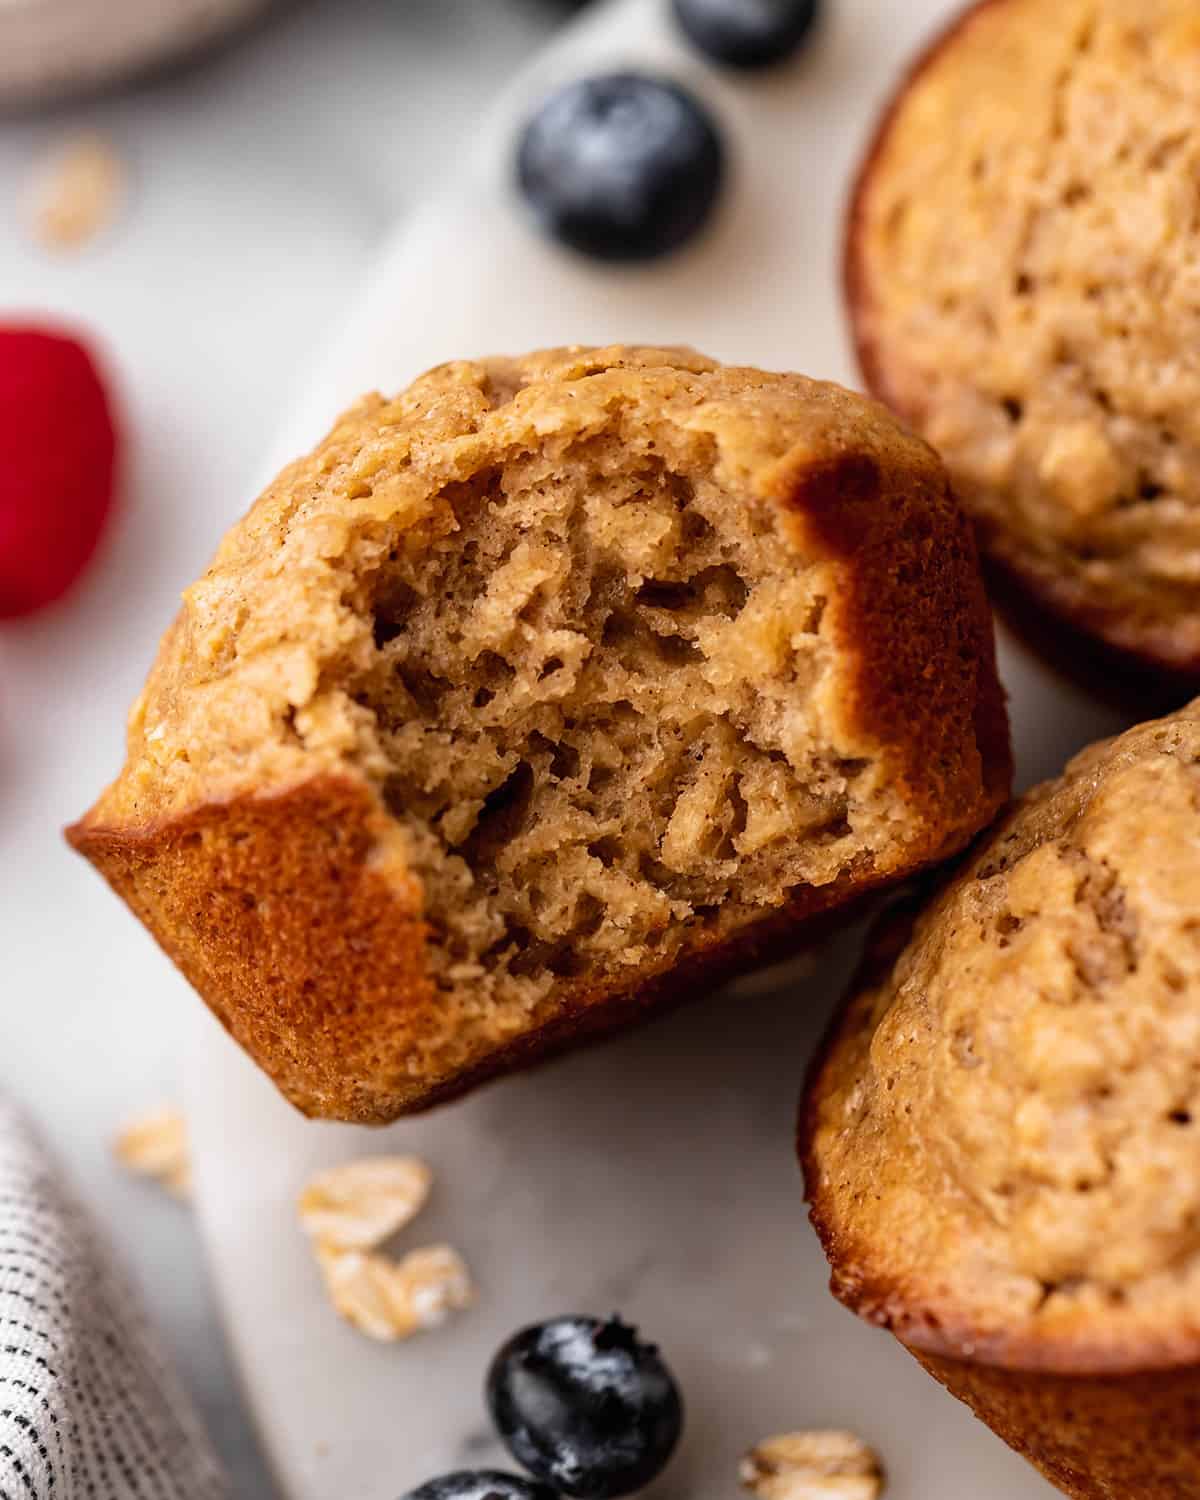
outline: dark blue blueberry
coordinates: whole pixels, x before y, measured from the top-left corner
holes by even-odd
[[[552,1489],[524,1477],[493,1470],[464,1470],[451,1473],[429,1480],[405,1496],[402,1500],[558,1500]]]
[[[758,68],[784,60],[801,46],[811,32],[820,8],[819,0],[673,0],[675,14],[682,29],[693,44],[716,62],[738,68]]]
[[[723,175],[723,151],[715,125],[699,102],[673,82],[631,73],[619,73],[575,81],[550,97],[527,124],[518,143],[517,173],[520,190],[547,232],[576,251],[608,261],[647,260],[678,248],[700,231],[712,212]]]
[[[486,1397],[494,1422],[513,1457],[533,1474],[564,1494],[584,1500],[611,1500],[643,1487],[659,1474],[676,1446],[684,1418],[677,1384],[653,1345],[640,1342],[635,1329],[614,1318],[607,1321],[578,1316],[560,1318],[518,1332],[497,1354],[487,1377]]]

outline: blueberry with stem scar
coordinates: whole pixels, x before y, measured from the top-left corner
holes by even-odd
[[[684,1415],[677,1385],[655,1346],[640,1341],[635,1329],[618,1320],[574,1316],[558,1318],[515,1334],[495,1357],[486,1383],[487,1400],[495,1425],[514,1458],[544,1483],[577,1500],[613,1500],[643,1487],[660,1473],[676,1447]]]

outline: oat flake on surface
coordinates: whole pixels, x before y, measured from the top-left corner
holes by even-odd
[[[127,1171],[156,1181],[175,1197],[186,1201],[190,1196],[192,1180],[190,1153],[186,1123],[183,1116],[172,1108],[165,1107],[127,1121],[113,1141],[113,1155]]]
[[[81,135],[55,147],[37,167],[30,189],[28,207],[30,227],[35,238],[44,246],[58,250],[79,249],[109,225],[116,216],[125,193],[126,169],[115,148],[100,135]]]
[[[336,1250],[373,1250],[410,1222],[424,1206],[433,1180],[429,1166],[413,1156],[378,1156],[343,1163],[314,1174],[302,1190],[298,1202],[300,1220],[306,1232],[321,1247]]]
[[[832,1430],[810,1430],[783,1434],[764,1440],[743,1458],[740,1469],[741,1484],[761,1500],[876,1500],[884,1493],[885,1475],[877,1454],[851,1432]]]
[[[355,1250],[341,1251],[318,1247],[316,1254],[334,1310],[366,1335],[378,1341],[397,1341],[443,1324],[454,1313],[469,1307],[474,1295],[469,1270],[460,1256],[451,1247],[437,1246],[413,1251],[397,1261],[383,1255]]]

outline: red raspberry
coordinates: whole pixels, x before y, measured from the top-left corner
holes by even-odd
[[[114,500],[116,437],[109,401],[89,351],[74,338],[30,326],[0,327],[0,620],[30,613],[63,596],[82,571],[95,550]]]

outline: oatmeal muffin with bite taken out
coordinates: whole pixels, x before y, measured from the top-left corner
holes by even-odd
[[[208,573],[189,590],[131,717],[126,768],[69,837],[142,919],[227,1027],[303,1111],[350,1120],[386,1121],[629,1020],[775,951],[809,942],[816,921],[960,848],[1003,804],[1011,780],[1007,727],[973,540],[935,455],[877,406],[832,385],[717,364],[687,350],[571,349],[440,366],[396,397],[361,400],[313,453],[288,467],[224,540]]]

